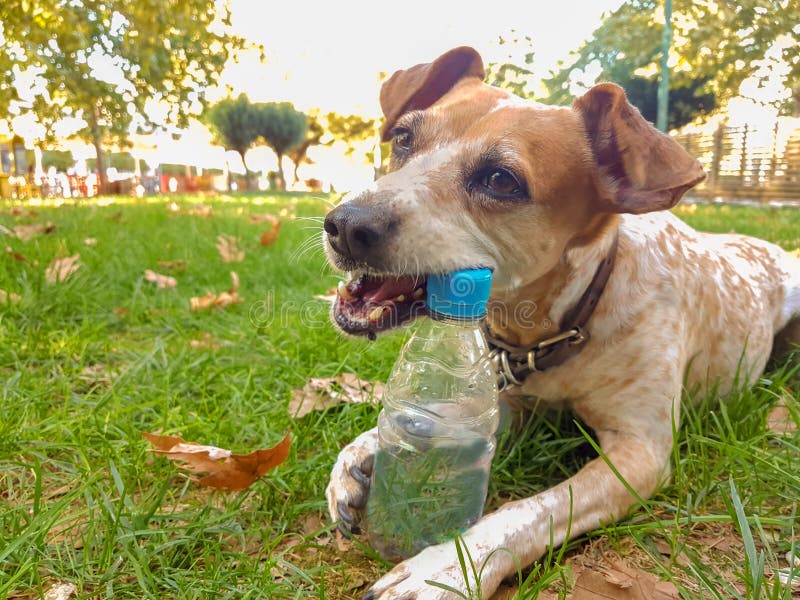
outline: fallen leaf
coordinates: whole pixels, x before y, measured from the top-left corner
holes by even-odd
[[[328,289],[324,294],[318,294],[313,296],[313,298],[324,301],[329,303],[337,298],[337,288],[333,287]]]
[[[83,240],[84,245],[88,247],[96,246],[97,244],[97,239],[92,237],[88,237]]]
[[[227,291],[216,294],[212,292],[208,292],[205,296],[190,298],[190,309],[193,311],[204,310],[217,307],[222,308],[238,303],[243,302],[244,299],[238,294],[239,280],[238,276],[235,272],[231,271],[232,287]]]
[[[159,261],[157,264],[159,268],[176,271],[184,271],[189,261],[183,260],[175,260],[173,261]]]
[[[122,211],[118,211],[108,217],[107,216],[108,220],[110,220],[114,221],[119,222],[122,220],[123,215]]]
[[[241,262],[245,256],[245,252],[239,249],[237,246],[238,241],[236,237],[228,235],[219,235],[217,239],[217,243],[216,247],[223,261],[227,263],[234,262]]]
[[[129,315],[129,310],[126,308],[121,307],[117,307],[112,310],[112,313],[117,316],[121,318],[125,318]]]
[[[21,300],[21,296],[14,293],[9,293],[4,290],[0,289],[0,304],[7,304],[13,302],[17,302]]]
[[[780,435],[785,435],[797,431],[797,425],[790,410],[786,404],[785,398],[781,398],[770,411],[767,416],[766,423],[766,427],[769,432]]]
[[[790,255],[791,254],[799,258],[800,258],[800,248],[790,251]]]
[[[38,235],[52,233],[56,230],[56,226],[49,222],[47,223],[39,223],[27,225],[16,225],[14,228],[14,234],[21,240],[26,241]]]
[[[79,269],[81,265],[78,261],[81,254],[77,254],[67,257],[54,259],[47,268],[45,272],[45,278],[48,283],[52,283],[63,282]]]
[[[671,582],[661,581],[655,576],[639,569],[634,568],[620,561],[616,561],[598,570],[587,569],[581,572],[576,579],[573,593],[570,600],[595,600],[599,599],[628,600],[676,600],[680,598],[677,588]]]
[[[380,382],[365,382],[352,373],[342,373],[333,378],[311,378],[303,388],[293,390],[292,397],[288,407],[289,416],[300,419],[313,411],[322,411],[342,403],[366,403],[377,404],[383,394],[384,385]]]
[[[100,363],[84,367],[78,378],[89,383],[98,384],[106,386],[110,386],[112,380],[112,376],[116,373],[108,368],[106,365]]]
[[[39,213],[33,210],[24,210],[22,207],[16,206],[11,208],[11,214],[16,217],[21,217],[34,218],[38,217]]]
[[[252,214],[248,217],[248,221],[253,224],[268,223],[274,227],[278,223],[280,222],[280,219],[274,215],[267,213],[260,214]]]
[[[76,596],[78,591],[76,586],[71,583],[56,583],[51,586],[44,594],[42,597],[43,600],[68,600],[74,596]]]
[[[273,224],[272,228],[262,233],[259,240],[261,246],[269,246],[275,243],[277,239],[280,230],[281,222],[280,220],[276,220]]]
[[[21,253],[17,252],[10,247],[6,247],[6,254],[11,255],[16,261],[21,262],[27,262],[27,258],[23,255]]]
[[[199,216],[205,218],[209,218],[213,215],[213,210],[212,206],[201,204],[192,208],[187,211],[187,215],[194,216]]]
[[[221,346],[220,342],[208,333],[202,332],[196,338],[189,341],[191,347],[197,349],[218,350]]]
[[[156,284],[157,287],[162,289],[167,288],[174,288],[177,284],[177,280],[173,277],[157,273],[147,268],[144,273],[145,280],[152,283]]]
[[[193,480],[204,486],[230,491],[247,489],[252,483],[286,460],[289,453],[291,443],[289,431],[281,441],[271,448],[257,451],[245,455],[232,453],[230,450],[188,442],[177,436],[165,436],[142,432],[142,436],[150,442],[155,448],[154,452],[165,455],[169,460],[178,463],[180,467],[194,474]]]

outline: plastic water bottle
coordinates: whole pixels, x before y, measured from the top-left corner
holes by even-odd
[[[399,560],[415,554],[427,546],[445,541],[462,532],[481,517],[486,497],[490,467],[495,450],[499,413],[496,377],[481,328],[491,285],[491,270],[471,269],[429,278],[427,285],[427,310],[430,318],[425,320],[403,348],[386,384],[381,412],[378,421],[379,446],[376,455],[367,507],[367,529],[371,546],[387,559]]]

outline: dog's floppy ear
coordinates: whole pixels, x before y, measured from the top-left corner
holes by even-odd
[[[450,50],[431,63],[419,64],[408,69],[395,72],[382,86],[380,94],[380,102],[385,118],[385,123],[382,129],[382,141],[388,141],[388,135],[394,124],[401,115],[412,110],[422,110],[432,105],[456,84],[460,80],[466,77],[484,78],[484,70],[481,56],[472,48],[464,46]]]
[[[705,175],[700,165],[673,139],[657,130],[643,118],[637,109],[629,104],[622,88],[612,83],[603,83],[593,87],[583,96],[574,102],[573,108],[581,112],[595,161],[600,171],[599,186],[604,207],[613,212],[640,213],[668,209],[675,205],[686,191],[704,179]]]

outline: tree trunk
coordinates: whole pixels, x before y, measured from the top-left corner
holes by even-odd
[[[245,186],[244,191],[249,191],[250,187],[249,170],[245,160],[245,155],[246,151],[242,152],[243,151],[238,151],[240,155],[244,168],[245,174],[244,172],[244,176]]]
[[[230,194],[232,191],[232,175],[229,162],[227,159],[225,161],[227,181],[227,190]]]
[[[278,187],[279,191],[286,191],[286,185],[284,173],[282,163],[283,154],[276,152],[278,161]]]
[[[99,194],[105,194],[108,190],[108,183],[104,158],[102,147],[102,131],[99,122],[100,115],[96,105],[92,108],[91,123],[92,138],[96,153],[96,167],[99,177]]]

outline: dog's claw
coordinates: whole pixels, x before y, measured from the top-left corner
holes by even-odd
[[[352,477],[359,483],[366,488],[369,488],[371,484],[370,478],[358,465],[354,465],[350,467],[349,471]]]
[[[337,508],[338,514],[341,520],[349,526],[351,526],[354,522],[354,518],[350,510],[348,505],[343,501],[339,501],[337,504]]]

